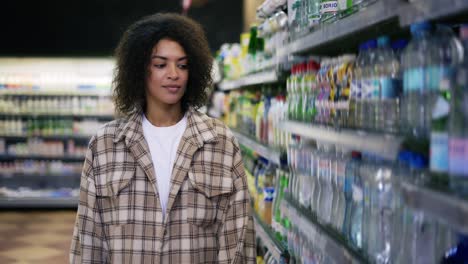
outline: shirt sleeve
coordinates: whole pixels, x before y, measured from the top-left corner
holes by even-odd
[[[93,155],[92,148],[89,147],[86,153],[86,155],[80,182],[80,195],[79,202],[73,235],[70,252],[70,263],[109,263],[108,258],[108,249],[107,242],[105,238],[104,230],[96,198],[96,188],[94,180],[93,165]],[[93,146],[94,138],[91,141],[90,146]]]
[[[243,263],[256,263],[256,246],[254,226],[246,177],[239,147],[235,144],[233,173],[234,185],[234,191],[230,197],[227,210],[224,220],[219,228],[218,235],[219,246],[218,263],[238,264]]]

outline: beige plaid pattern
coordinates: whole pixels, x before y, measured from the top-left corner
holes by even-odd
[[[172,175],[170,192],[166,216],[164,220],[157,190],[157,184],[149,149],[142,132],[142,114],[138,113],[126,119],[121,119],[108,123],[91,139],[84,164],[80,189],[80,199],[70,253],[70,263],[254,263],[256,257],[255,236],[249,196],[239,146],[232,134],[221,122],[191,109],[187,115],[187,126],[178,149]]]

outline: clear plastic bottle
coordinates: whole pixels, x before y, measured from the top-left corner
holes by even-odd
[[[338,232],[342,232],[344,226],[346,211],[346,199],[345,195],[346,187],[346,167],[350,159],[350,153],[346,148],[341,148],[339,151],[337,148],[336,164],[334,176],[334,197],[335,205],[333,206],[334,212],[332,219],[333,225]]]
[[[362,106],[360,115],[360,119],[362,122],[362,128],[368,130],[375,130],[375,118],[376,116],[375,111],[376,107],[375,106],[378,101],[379,80],[377,78],[376,74],[377,50],[377,40],[369,40],[368,43],[367,60],[363,67],[362,84]]]
[[[456,70],[463,52],[460,43],[449,26],[441,25],[437,25],[434,35],[434,40],[436,47],[435,59],[429,68],[428,73],[430,96],[430,107],[432,116],[431,121],[430,148],[430,166],[431,172],[440,178],[444,179],[448,170],[448,154],[449,150],[448,135],[448,127],[450,107],[450,90],[453,84]]]
[[[386,36],[378,37],[378,47],[376,69],[377,75],[379,79],[378,101],[377,101],[375,106],[376,120],[376,131],[384,131],[390,133],[395,133],[398,131],[399,113],[399,96],[401,92],[400,64],[398,59],[390,46],[390,39]]]
[[[392,263],[391,255],[394,239],[392,237],[398,233],[395,229],[396,214],[394,186],[393,182],[394,172],[391,166],[382,161],[377,160],[372,171],[374,173],[370,182],[370,200],[371,198],[370,209],[369,242],[369,254],[374,263]]]
[[[468,112],[466,107],[468,98],[468,25],[463,25],[460,30],[460,38],[462,42],[464,50],[463,60],[457,72],[456,83],[452,90],[452,94],[449,123],[449,165],[450,185],[452,190],[464,194],[468,194],[468,166],[465,164],[468,164]]]
[[[331,217],[333,197],[331,175],[331,163],[333,150],[333,146],[328,144],[322,144],[323,148],[318,165],[318,176],[320,183],[321,188],[319,200],[318,218],[322,223],[329,224],[331,223]]]
[[[428,67],[434,61],[435,47],[434,42],[430,32],[432,26],[428,23],[424,22],[411,25],[412,39],[404,51],[402,56],[402,60],[404,69],[403,82],[403,94],[401,106],[401,130],[406,133],[416,137],[428,137],[429,133],[431,115],[430,100],[430,89],[428,89],[427,74]]]
[[[362,43],[359,48],[359,52],[358,56],[356,60],[351,82],[350,99],[349,113],[348,126],[352,128],[362,128],[362,121],[360,117],[361,110],[362,106],[362,82],[363,70],[367,60],[367,43]]]
[[[347,230],[346,231],[353,246],[359,249],[363,249],[363,220],[364,198],[364,181],[361,175],[361,154],[354,151],[352,161],[347,165],[346,171],[347,183],[351,185],[351,196],[352,202],[351,206],[350,215],[348,224],[345,224]]]

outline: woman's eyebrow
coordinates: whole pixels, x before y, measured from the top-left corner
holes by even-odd
[[[152,55],[151,59],[159,59],[168,60],[168,58],[163,56],[157,55]],[[176,61],[180,61],[188,59],[187,58],[187,56],[185,56],[180,58]]]

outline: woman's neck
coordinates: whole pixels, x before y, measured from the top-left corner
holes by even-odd
[[[180,106],[163,107],[151,106],[153,107],[147,106],[145,113],[146,118],[155,126],[160,127],[165,127],[172,126],[176,124],[183,118],[184,114]]]

